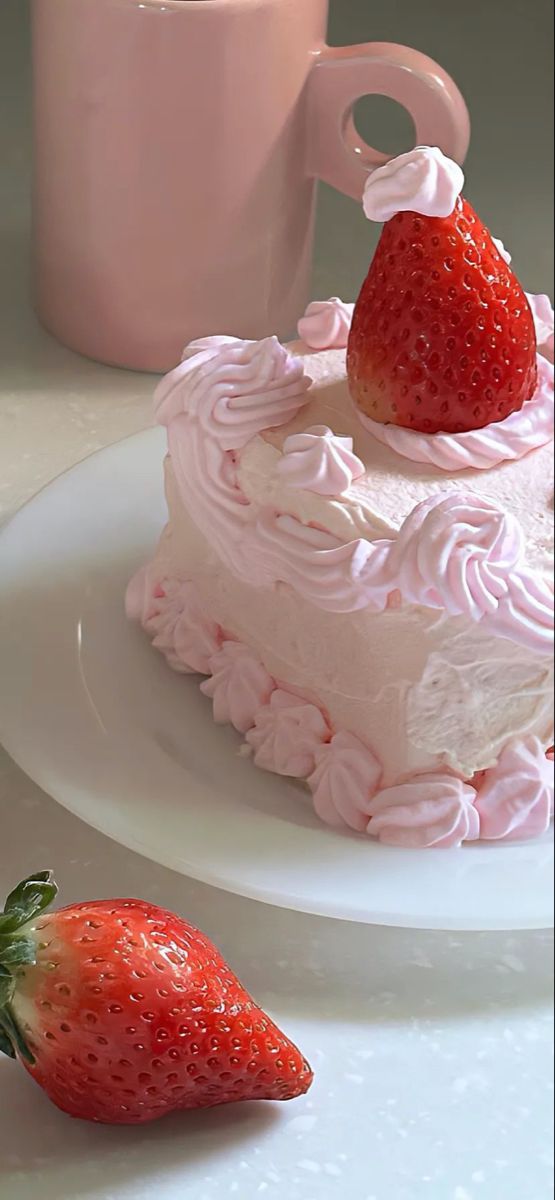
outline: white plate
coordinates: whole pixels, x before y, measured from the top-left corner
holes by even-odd
[[[0,739],[26,773],[72,811],[122,844],[182,873],[237,893],[289,908],[363,922],[430,928],[471,929],[541,928],[553,922],[553,837],[521,845],[470,845],[459,851],[409,851],[385,847],[360,837],[328,830],[317,821],[300,786],[260,771],[238,754],[239,735],[212,724],[210,702],[201,696],[196,679],[175,675],[124,616],[123,597],[127,579],[153,548],[165,517],[162,483],[163,432],[154,429],[99,452],[48,486],[0,532]]]

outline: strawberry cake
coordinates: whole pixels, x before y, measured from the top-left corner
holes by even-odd
[[[170,518],[155,554],[128,585],[127,609],[176,671],[199,673],[216,722],[230,722],[243,737],[256,766],[303,782],[316,814],[329,825],[407,847],[453,847],[468,841],[534,838],[547,832],[553,809],[553,312],[547,297],[526,295],[511,268],[510,257],[462,196],[463,171],[435,148],[420,147],[375,170],[368,179],[363,202],[367,218],[384,224],[381,239],[356,306],[334,300],[310,305],[299,325],[299,341],[284,347],[273,337],[256,343],[215,336],[189,344],[179,365],[160,382],[155,397],[157,420],[167,428],[166,492]]]

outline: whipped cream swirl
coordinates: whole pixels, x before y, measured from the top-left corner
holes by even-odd
[[[371,172],[365,186],[363,202],[364,212],[368,219],[377,222],[387,222],[399,212],[409,211],[430,217],[448,217],[453,211],[464,184],[464,175],[460,166],[446,156],[436,147],[419,146],[408,152],[396,157]]]
[[[417,776],[410,780],[379,792],[371,803],[368,832],[386,844],[414,849],[427,847],[446,848],[457,847],[466,841],[479,839],[480,833],[480,819],[475,806],[476,794],[475,789],[453,775],[431,773]]]
[[[393,552],[397,563],[400,589],[406,599],[433,607],[444,607],[452,615],[463,614],[478,622],[486,614],[496,613],[501,598],[508,596],[510,575],[524,560],[524,542],[521,527],[515,518],[474,494],[456,493],[438,502],[436,496],[420,504],[405,521]]]
[[[242,537],[252,518],[250,507],[238,487],[236,479],[235,452],[257,433],[288,423],[307,402],[310,379],[305,375],[303,361],[294,357],[273,337],[259,343],[214,337],[195,342],[185,351],[182,363],[160,381],[155,393],[155,408],[158,421],[168,427],[168,444],[183,502],[193,515],[198,526],[224,562],[238,574],[249,576],[250,565],[243,552]]]
[[[554,311],[549,296],[542,294],[537,295],[525,293],[531,308],[535,327],[538,350],[540,354],[553,365],[554,359]]]
[[[485,622],[494,634],[512,639],[539,653],[548,653],[553,637],[553,592],[543,577],[530,571],[523,560],[523,542],[519,522],[479,498],[459,493],[435,496],[414,509],[395,537],[371,542],[363,537],[346,542],[322,528],[315,528],[286,513],[251,504],[243,494],[237,480],[237,453],[254,434],[288,421],[307,401],[308,383],[300,363],[272,338],[260,344],[208,339],[157,387],[156,399],[160,421],[169,422],[168,443],[181,498],[195,522],[223,563],[237,576],[255,587],[287,584],[323,610],[349,613],[361,609],[384,610],[392,592],[399,591],[404,600]],[[334,471],[345,467],[345,447],[333,457]]]
[[[535,838],[546,832],[549,827],[553,810],[554,788],[554,763],[547,757],[538,737],[530,737],[509,743],[503,750],[496,765],[485,773],[484,779],[480,786],[476,806],[480,816],[481,837],[485,839],[500,839],[513,840]]]
[[[350,732],[340,731],[334,735],[330,742],[319,747],[315,754],[315,770],[307,780],[312,792],[315,813],[326,823],[337,828],[349,828],[359,832],[366,832],[370,815],[370,803],[377,790],[382,772],[381,764],[372,751]]]
[[[210,678],[201,684],[201,691],[213,701],[213,715],[215,723],[230,723],[243,734],[254,725],[257,713],[269,700],[276,685],[255,654],[246,646],[239,642],[227,640],[210,659],[208,665]]]
[[[309,348],[318,351],[329,349],[343,349],[347,347],[355,304],[343,302],[339,297],[333,297],[326,301],[316,301],[309,304],[303,317],[299,320],[298,327],[299,336]]]
[[[289,436],[285,441],[277,469],[279,475],[288,486],[313,492],[320,495],[334,497],[348,490],[354,479],[361,477],[365,472],[364,463],[353,453],[353,441],[351,437],[335,435],[328,426],[311,426],[302,433]]]
[[[309,389],[311,380],[305,375],[304,361],[291,355],[275,336],[259,342],[248,342],[235,339],[206,339],[189,347],[181,364],[162,380],[155,391],[155,409],[158,421],[167,425],[176,416],[185,413],[198,421],[205,434],[223,450],[237,450],[246,444],[256,433],[285,423],[296,415],[300,406],[299,397]]]
[[[254,762],[258,766],[281,775],[304,779],[314,771],[316,754],[319,748],[331,735],[324,716],[316,706],[282,689],[277,689],[273,693],[268,704],[257,713],[253,728],[247,734],[246,741],[254,751]]]
[[[512,261],[512,255],[505,246],[502,240],[492,236],[492,240],[500,256],[507,265],[510,265]]]
[[[125,597],[126,614],[130,620],[138,620],[152,637],[154,647],[163,654],[172,668],[180,673],[209,674],[211,658],[219,649],[222,639],[220,627],[206,615],[195,588],[189,582],[170,579],[154,580],[151,567],[142,567],[129,583]]]

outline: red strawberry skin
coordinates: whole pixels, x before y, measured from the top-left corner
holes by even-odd
[[[37,944],[36,963],[20,971],[11,1009],[24,1040],[35,1060],[25,1067],[58,1107],[75,1117],[106,1123],[135,1124],[149,1121],[175,1110],[197,1108],[250,1099],[288,1100],[308,1091],[313,1073],[299,1051],[252,1000],[208,938],[181,919],[162,909],[134,899],[85,903],[40,916],[23,932]]]
[[[502,420],[532,397],[537,382],[536,339],[532,313],[520,283],[498,252],[490,234],[466,200],[459,198],[452,216],[434,219],[411,212],[398,213],[385,226],[354,313],[347,358],[351,394],[357,407],[371,419],[427,433],[463,433]]]

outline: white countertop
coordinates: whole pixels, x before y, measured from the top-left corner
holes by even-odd
[[[247,986],[301,1045],[317,1071],[310,1095],[288,1106],[251,1105],[173,1117],[141,1131],[93,1127],[71,1122],[52,1108],[25,1074],[7,1059],[0,1060],[0,1195],[15,1200],[95,1200],[213,1200],[235,1195],[243,1200],[473,1200],[547,1200],[552,1194],[551,1117],[551,936],[547,933],[504,935],[452,935],[355,926],[271,909],[191,882],[134,855],[83,825],[38,789],[0,752],[0,893],[36,867],[55,866],[64,902],[91,896],[139,894],[176,909],[213,936]],[[28,300],[28,108],[14,102],[6,108],[4,164],[12,171],[0,212],[0,521],[55,475],[90,452],[142,428],[150,421],[151,378],[107,369],[74,356],[53,342],[36,324]],[[15,55],[24,47],[24,26],[13,33]]]

